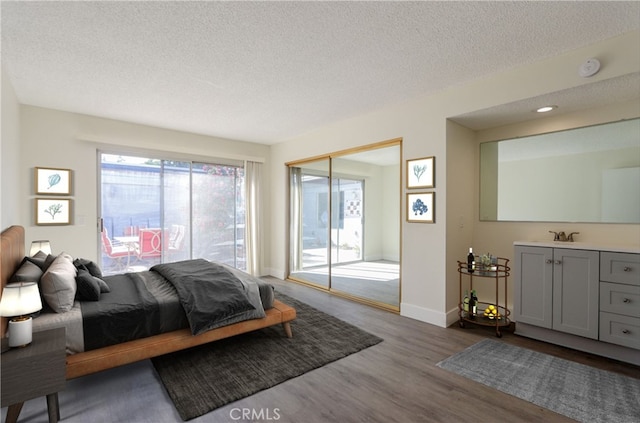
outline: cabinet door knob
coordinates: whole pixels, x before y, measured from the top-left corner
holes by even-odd
[[[625,266],[623,269],[624,272],[629,272],[633,269],[631,267]]]
[[[555,264],[560,265],[558,264],[562,264],[562,261],[561,260],[557,260],[556,259]]]
[[[630,332],[630,330],[626,329],[622,330],[622,333],[625,334],[629,334]]]
[[[553,262],[551,259],[547,259],[545,262],[545,263],[550,264]]]
[[[625,303],[629,303],[632,301],[628,298],[624,298],[623,301]]]

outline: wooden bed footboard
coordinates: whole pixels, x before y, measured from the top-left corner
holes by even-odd
[[[266,311],[266,317],[259,319],[253,319],[214,329],[196,336],[192,335],[189,329],[175,331],[98,349],[66,356],[66,380],[71,379],[177,351],[271,326],[281,324],[287,337],[292,337],[290,322],[296,318],[296,309],[275,299],[274,307]],[[25,255],[25,247],[24,228],[20,226],[12,226],[1,232],[0,264],[1,284],[0,293],[22,261]],[[2,317],[1,336],[5,336],[7,323],[6,319]]]
[[[290,322],[296,318],[296,309],[276,300],[272,309],[266,310],[266,317],[259,319],[254,319],[241,322],[211,330],[196,336],[192,335],[189,329],[185,329],[157,335],[124,343],[72,355],[68,355],[66,361],[66,376],[67,380],[150,358],[200,345],[240,334],[275,325],[282,324],[287,338],[292,336]]]

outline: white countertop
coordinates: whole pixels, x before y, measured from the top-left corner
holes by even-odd
[[[640,246],[636,245],[621,245],[602,243],[576,242],[545,241],[515,241],[513,245],[526,246],[549,247],[558,248],[605,251],[628,253],[640,253]]]

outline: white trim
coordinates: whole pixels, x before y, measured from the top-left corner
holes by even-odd
[[[76,137],[78,141],[96,144],[99,149],[107,151],[117,149],[117,151],[124,153],[143,154],[147,155],[160,152],[164,154],[169,153],[179,153],[179,156],[169,156],[165,158],[178,158],[194,160],[202,160],[213,157],[223,159],[242,161],[251,161],[261,163],[265,163],[267,158],[225,153],[216,149],[215,155],[211,155],[212,149],[200,149],[189,147],[190,152],[185,152],[184,145],[177,143],[171,146],[164,146],[148,142],[146,143],[137,139],[135,148],[131,146],[131,141],[127,140],[104,139],[96,136],[86,135],[80,135]]]
[[[266,268],[266,274],[273,277],[277,278],[281,280],[286,280],[286,273],[283,269]]]
[[[402,316],[411,318],[441,327],[447,327],[447,315],[441,312],[422,307],[407,303],[401,303],[400,312]]]

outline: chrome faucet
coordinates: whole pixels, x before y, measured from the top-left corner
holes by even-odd
[[[580,233],[578,232],[574,232],[570,233],[567,237],[567,241],[569,242],[573,242],[574,241],[573,236],[574,235],[576,235]]]

